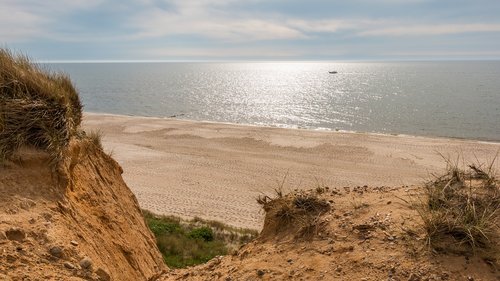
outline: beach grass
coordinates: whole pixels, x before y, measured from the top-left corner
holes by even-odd
[[[286,194],[283,191],[283,183],[274,189],[274,196],[270,196],[263,194],[259,195],[256,199],[257,202],[262,208],[266,214],[264,229],[266,229],[266,233],[262,233],[262,237],[272,236],[279,233],[294,233],[296,239],[310,239],[321,230],[321,226],[318,221],[321,215],[329,210],[331,206],[327,201],[317,196],[324,193],[327,188],[317,188],[312,192],[297,191]]]
[[[423,226],[427,235],[427,242],[431,249],[438,252],[450,252],[460,254],[481,253],[484,258],[496,263],[500,257],[498,253],[500,242],[500,187],[495,172],[492,168],[494,159],[490,165],[471,164],[464,169],[459,169],[458,161],[454,162],[447,160],[448,167],[447,172],[426,184],[423,198],[417,209],[423,222]]]
[[[51,155],[54,163],[58,163],[63,157],[63,151],[69,142],[70,138],[78,134],[78,130],[82,117],[82,106],[77,92],[68,76],[60,73],[53,73],[32,62],[27,56],[20,54],[15,54],[8,50],[0,48],[0,163],[10,158],[18,149],[24,146],[29,146],[45,150]]]

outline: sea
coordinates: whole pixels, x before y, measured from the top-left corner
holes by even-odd
[[[319,130],[348,131],[460,138],[490,141],[500,141],[500,61],[414,61],[392,62],[112,62],[46,63],[45,67],[68,74],[79,91],[86,112],[173,118]]]

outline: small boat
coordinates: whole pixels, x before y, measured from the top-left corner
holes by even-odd
[[[337,74],[339,72],[335,71],[329,71],[330,74]]]

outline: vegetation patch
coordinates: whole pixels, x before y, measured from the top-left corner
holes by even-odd
[[[262,233],[262,238],[280,236],[279,234],[287,235],[289,233],[294,234],[295,238],[313,238],[315,234],[321,230],[324,224],[320,219],[321,215],[330,210],[331,206],[326,200],[317,196],[323,192],[309,192],[299,191],[284,195],[280,186],[275,192],[275,196],[271,197],[266,195],[261,195],[256,199],[266,213],[264,229],[267,233]]]
[[[199,264],[204,263],[217,256],[226,254],[237,249],[257,236],[257,231],[253,230],[236,228],[225,225],[219,222],[203,220],[198,218],[189,221],[170,216],[162,216],[156,215],[148,211],[143,210],[146,223],[156,237],[158,247],[163,256],[165,263],[172,268],[182,268]]]
[[[482,256],[492,262],[497,263],[498,259],[500,236],[500,187],[492,169],[493,162],[489,165],[470,165],[465,169],[459,169],[457,164],[452,164],[449,160],[446,174],[438,177],[426,185],[425,192],[418,210],[423,222],[428,244],[434,251],[451,252],[461,254],[476,253],[480,252]]]
[[[14,54],[7,50],[0,47],[0,162],[10,158],[19,148],[26,145],[45,150],[51,154],[52,158],[56,163],[62,160],[64,148],[68,145],[70,138],[78,134],[78,130],[82,117],[82,107],[78,95],[69,78],[63,74],[50,72],[31,62],[28,57]]]

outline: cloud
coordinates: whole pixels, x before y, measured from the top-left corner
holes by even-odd
[[[234,1],[230,0],[207,1],[200,0],[196,1],[175,1],[175,8],[171,10],[166,10],[155,7],[141,13],[133,19],[131,25],[139,31],[136,35],[138,37],[158,37],[172,35],[195,35],[201,37],[230,41],[247,41],[281,39],[291,39],[306,38],[305,34],[294,28],[286,25],[275,19],[249,16],[239,13],[230,13],[219,10],[220,6],[226,5]]]
[[[338,20],[334,19],[326,20],[313,20],[295,19],[291,19],[286,22],[290,26],[298,29],[304,32],[320,32],[333,33],[343,29],[349,28],[353,26],[352,24],[344,20]]]
[[[75,11],[92,8],[100,4],[103,0],[74,0],[70,1],[60,0],[43,1],[31,0],[2,0],[0,12],[0,38],[1,42],[15,42],[24,41],[53,36],[53,27],[62,24],[56,20],[62,15],[67,14]]]
[[[36,0],[0,0],[0,45],[7,45],[48,58],[71,58],[78,59],[82,56],[93,58],[114,58],[137,50],[133,58],[194,57],[198,58],[251,57],[279,58],[284,57],[310,58],[365,57],[388,56],[383,52],[406,54],[410,56],[416,45],[423,46],[430,52],[440,53],[444,49],[452,50],[465,55],[480,50],[486,52],[498,50],[500,23],[493,11],[499,6],[492,0],[483,5],[457,4],[452,1],[418,0],[354,0],[350,1],[298,0],[129,0],[69,0],[40,1]],[[474,35],[476,40],[468,40]],[[422,41],[421,36],[428,36]]]
[[[431,2],[436,0],[355,0],[353,1],[360,2],[368,3],[387,4],[407,4],[422,3],[426,3]]]
[[[151,1],[149,7],[133,18],[131,25],[137,30],[136,38],[153,37],[166,37],[172,35],[191,35],[199,37],[232,42],[243,42],[265,40],[287,40],[291,39],[308,40],[315,37],[315,33],[333,34],[343,32],[351,32],[347,35],[367,37],[429,36],[478,32],[500,32],[500,24],[492,23],[449,23],[437,22],[422,24],[415,24],[409,19],[399,19],[395,17],[388,19],[381,19],[368,17],[348,18],[325,18],[317,19],[293,16],[285,14],[267,13],[255,14],[246,12],[240,9],[234,9],[233,4],[239,2],[234,0],[196,0],[190,1],[172,0],[167,2],[171,5],[171,9],[161,9]],[[430,0],[416,0],[408,2],[407,0],[380,0],[381,4],[426,3]]]
[[[486,57],[500,57],[500,51],[498,50],[483,51],[479,50],[467,51],[463,51],[458,50],[458,51],[453,50],[439,51],[434,50],[428,51],[416,50],[418,51],[394,52],[387,53],[384,55],[389,55],[403,57],[419,57],[428,58],[432,57],[451,58],[466,58],[473,57],[471,58]]]
[[[141,16],[135,20],[136,24],[135,27],[140,30],[135,37],[159,37],[171,35],[195,35],[202,37],[232,41],[249,41],[260,40],[305,38],[304,34],[297,30],[282,24],[270,20],[256,19],[242,19],[220,18],[216,19],[187,17],[180,15],[174,15],[170,13],[157,11],[153,13]]]
[[[255,46],[243,47],[239,46],[227,47],[221,46],[209,48],[201,47],[191,47],[176,47],[154,48],[142,50],[131,55],[136,56],[144,57],[145,54],[152,59],[162,58],[173,59],[177,58],[212,59],[216,59],[247,58],[272,59],[288,59],[303,55],[303,52],[290,47],[283,47],[273,46],[269,47],[259,46]]]
[[[363,19],[346,19],[336,18],[312,19],[290,16],[286,14],[266,13],[256,14],[246,12],[240,9],[234,10],[231,5],[239,2],[234,0],[224,0],[210,1],[202,0],[186,1],[175,0],[167,2],[172,5],[170,9],[162,9],[155,5],[151,6],[132,19],[131,27],[137,30],[136,38],[155,37],[166,37],[170,35],[192,35],[205,38],[235,42],[242,42],[266,40],[310,39],[312,33],[334,33],[347,30],[360,31],[368,27],[386,22],[381,20]]]
[[[69,12],[74,10],[81,9],[86,9],[94,7],[104,2],[104,0],[73,0],[71,1],[61,0],[41,1],[35,0],[2,0],[2,9],[11,10],[21,10],[25,12],[35,13],[46,16]]]
[[[10,7],[3,7],[0,10],[0,37],[2,41],[7,42],[13,42],[26,40],[30,38],[37,37],[44,30],[40,27],[47,22],[45,19],[35,14],[30,13],[22,10],[17,9],[13,9]]]
[[[387,27],[381,27],[358,32],[358,35],[365,36],[419,36],[426,35],[430,36],[439,35],[484,32],[500,32],[500,24],[477,23],[475,24],[441,24],[437,23],[435,24],[414,25],[404,24],[400,24],[395,27],[391,26]]]

